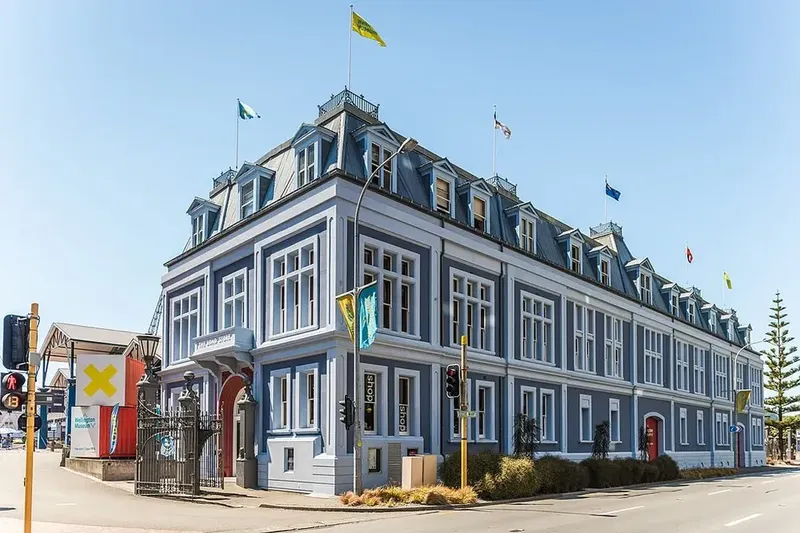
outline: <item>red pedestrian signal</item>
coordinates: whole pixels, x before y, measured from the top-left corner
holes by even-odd
[[[460,396],[461,380],[461,370],[460,365],[454,364],[446,366],[446,396],[449,398],[457,398]]]
[[[17,372],[12,372],[1,375],[0,383],[0,402],[3,408],[9,411],[15,411],[23,409],[25,402],[25,397],[22,388],[25,383],[25,378],[24,374]]]

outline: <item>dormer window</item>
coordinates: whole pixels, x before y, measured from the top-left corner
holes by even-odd
[[[536,229],[535,220],[532,220],[525,217],[520,217],[519,232],[519,242],[521,247],[525,250],[531,253],[536,253]]]
[[[694,302],[690,301],[687,305],[687,318],[690,323],[694,324],[695,322],[695,306]]]
[[[236,175],[235,181],[238,185],[239,195],[239,199],[240,221],[252,215],[264,206],[269,197],[270,190],[274,175],[274,171],[270,169],[256,165],[245,163]]]
[[[242,185],[240,189],[241,207],[241,220],[253,214],[255,207],[255,181],[250,181],[247,183]]]
[[[582,250],[580,244],[576,243],[571,243],[570,248],[570,269],[574,272],[581,273],[581,260]]]
[[[309,183],[317,177],[316,171],[317,167],[317,158],[316,143],[312,143],[303,148],[298,150],[297,155],[297,165],[298,187],[301,187]]]
[[[479,231],[486,232],[487,230],[486,201],[484,199],[477,197],[473,197],[472,204],[473,227]]]
[[[391,192],[394,190],[392,178],[393,162],[390,158],[392,154],[392,151],[373,141],[370,150],[370,165],[369,167],[370,175],[374,175],[373,179],[373,183],[379,187]]]
[[[192,230],[191,243],[191,247],[195,247],[201,245],[214,231],[218,218],[220,206],[208,200],[199,198],[195,198],[186,213],[190,216]]]
[[[717,333],[717,320],[716,313],[712,310],[713,311],[709,311],[709,326],[712,333]]]
[[[602,256],[599,263],[600,277],[600,283],[607,286],[610,286],[610,260]]]
[[[640,299],[644,302],[648,304],[652,304],[652,279],[651,275],[641,270],[639,277],[639,285]]]
[[[452,187],[450,181],[440,177],[437,177],[435,183],[435,191],[436,195],[435,200],[436,201],[435,206],[436,211],[447,215],[451,215],[452,199]]]
[[[192,247],[196,246],[200,244],[205,240],[206,230],[206,215],[204,211],[198,215],[192,218]]]
[[[297,178],[297,188],[302,187],[319,178],[324,171],[323,167],[326,155],[330,152],[331,147],[336,136],[335,132],[324,127],[307,124],[302,124],[292,139],[291,145],[295,152],[295,170]]]
[[[674,316],[680,316],[679,297],[678,291],[671,291],[671,311]]]

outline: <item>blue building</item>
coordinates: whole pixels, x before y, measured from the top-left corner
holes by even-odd
[[[319,107],[317,118],[257,160],[215,178],[208,199],[194,198],[189,207],[191,234],[185,249],[168,263],[162,283],[166,304],[163,325],[162,402],[175,405],[185,370],[193,370],[204,406],[223,414],[226,475],[233,475],[237,442],[235,403],[243,391],[243,376],[251,379],[259,413],[255,437],[261,487],[330,494],[352,488],[352,437],[339,422],[338,401],[353,388],[352,345],[334,299],[352,288],[353,211],[363,179],[377,169],[377,177],[362,206],[359,252],[364,281],[378,281],[380,331],[374,344],[362,353],[365,487],[398,479],[400,457],[412,453],[445,455],[455,450],[460,437],[453,404],[443,392],[443,367],[459,360],[458,338],[465,333],[469,346],[469,401],[477,416],[469,422],[470,450],[511,450],[513,416],[520,412],[536,418],[542,430],[540,451],[578,460],[589,456],[594,425],[608,420],[616,457],[636,456],[638,429],[644,426],[652,436],[651,455],[669,453],[683,466],[764,464],[762,361],[748,346],[751,327],[741,325],[734,310],[718,308],[693,287],[682,287],[658,272],[646,256],[631,253],[617,224],[608,223],[583,231],[559,221],[517,196],[514,184],[497,176],[483,180],[422,146],[385,163],[405,138],[380,120],[377,106],[346,90]],[[752,388],[751,402],[744,414],[734,413],[733,389]]]

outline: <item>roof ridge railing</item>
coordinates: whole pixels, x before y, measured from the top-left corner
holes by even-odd
[[[508,192],[516,196],[517,192],[517,186],[508,180],[499,176],[500,175],[495,175],[487,180],[487,182],[496,187],[503,190]]]
[[[213,183],[214,188],[224,183],[225,183],[236,175],[236,171],[230,167],[228,170],[224,171],[216,178],[214,178]]]
[[[346,88],[336,95],[331,95],[330,99],[325,103],[318,107],[320,117],[332,112],[336,109],[345,104],[351,105],[370,116],[378,120],[379,105],[373,104],[365,99],[362,95],[357,95]]]
[[[590,228],[590,237],[611,233],[622,236],[622,226],[621,226],[611,221],[591,227]]]

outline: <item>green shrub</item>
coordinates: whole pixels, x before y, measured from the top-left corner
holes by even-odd
[[[619,462],[606,459],[593,457],[585,460],[580,463],[587,471],[589,475],[589,482],[588,486],[592,488],[606,488],[620,486],[620,467]]]
[[[487,500],[497,500],[523,498],[535,495],[537,490],[534,461],[527,457],[501,457],[500,466],[498,473],[485,473],[483,479],[476,484],[474,488],[480,497]]]
[[[680,470],[673,458],[668,455],[661,455],[652,463],[658,470],[658,481],[669,481],[679,479],[680,475]]]
[[[643,468],[642,475],[640,483],[652,483],[658,481],[660,472],[658,467],[652,463],[641,461]]]
[[[585,467],[572,461],[553,456],[543,456],[535,462],[534,475],[539,494],[550,494],[579,491],[588,487],[589,479],[589,473]]]
[[[483,451],[483,452],[468,455],[468,485],[475,486],[485,478],[486,474],[496,475],[499,473],[501,461],[504,456],[496,452],[490,451]],[[461,464],[460,451],[457,451],[447,456],[439,468],[439,475],[444,485],[458,489],[461,485]]]
[[[644,472],[647,465],[645,462],[632,458],[624,458],[613,461],[619,465],[619,482],[620,486],[631,485],[643,483]]]
[[[681,479],[688,479],[693,480],[730,476],[737,474],[738,470],[734,468],[692,468],[690,469],[681,470],[680,475]]]

